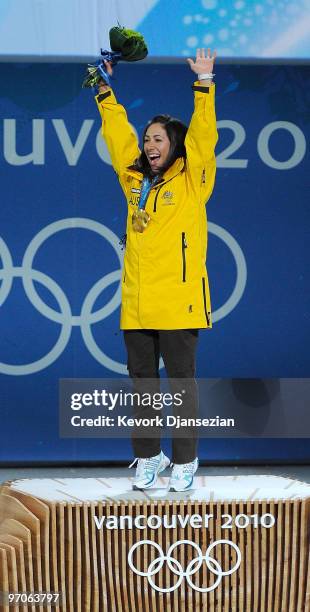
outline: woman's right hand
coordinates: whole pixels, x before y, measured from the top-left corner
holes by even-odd
[[[102,93],[103,93],[108,90],[109,86],[102,80],[98,82],[98,88],[99,94]],[[112,63],[105,60],[104,61],[105,66],[107,73],[110,75],[108,76],[112,76],[113,72]]]

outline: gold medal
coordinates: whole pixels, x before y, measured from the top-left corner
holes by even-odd
[[[149,215],[146,211],[142,209],[139,209],[133,213],[132,220],[133,227],[134,231],[136,231],[140,233],[144,232],[150,220],[150,216]]]

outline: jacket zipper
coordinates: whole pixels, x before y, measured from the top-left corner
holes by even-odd
[[[157,190],[157,191],[154,202],[153,211],[154,212],[156,212],[157,204],[157,199],[160,191],[163,185],[161,185]]]
[[[156,212],[157,210],[157,201],[159,193],[163,186],[164,186],[174,179],[176,175],[174,176],[168,180],[162,183],[158,189],[155,197],[153,209],[153,212]]]
[[[207,309],[206,296],[205,279],[206,278],[202,278],[203,297],[204,305],[204,309],[207,322],[208,326],[210,326],[210,320]]]
[[[182,282],[186,282],[186,254],[185,250],[187,247],[186,237],[185,232],[182,232]]]

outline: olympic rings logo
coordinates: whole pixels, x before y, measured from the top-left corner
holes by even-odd
[[[143,540],[136,543],[132,546],[128,554],[128,563],[132,571],[140,576],[147,577],[151,587],[159,592],[166,593],[174,591],[179,588],[184,577],[191,588],[202,593],[210,592],[216,589],[224,576],[232,574],[237,571],[241,563],[241,552],[237,545],[229,540],[222,539],[214,542],[209,545],[204,555],[199,546],[195,542],[188,540],[181,540],[174,543],[170,546],[166,555],[158,543],[150,540]],[[140,571],[133,565],[133,554],[139,547],[145,545],[149,545],[155,547],[159,554],[149,565],[146,572]],[[218,545],[229,545],[236,553],[237,558],[233,567],[227,571],[223,571],[218,561],[210,555],[211,551]],[[153,580],[153,576],[158,573],[163,567],[165,560],[171,572],[178,576],[176,583],[172,587],[162,588],[156,585]],[[185,570],[183,570],[181,563],[172,556],[173,551],[182,544],[192,546],[198,554],[189,563]],[[208,570],[216,576],[214,583],[208,587],[200,587],[194,584],[191,577],[198,572],[204,560]]]
[[[39,313],[48,319],[61,325],[60,334],[53,348],[43,357],[30,363],[16,365],[0,362],[0,373],[11,375],[29,375],[45,369],[55,362],[65,349],[70,339],[73,326],[79,326],[85,344],[92,357],[107,369],[121,375],[128,375],[126,365],[112,359],[99,347],[94,338],[92,331],[92,325],[101,321],[108,317],[121,305],[121,276],[123,253],[119,246],[119,238],[106,226],[93,220],[85,218],[67,218],[52,223],[44,227],[31,241],[26,249],[21,266],[14,266],[10,252],[4,240],[0,237],[0,259],[2,263],[0,270],[0,306],[4,304],[10,292],[14,278],[21,278],[24,290],[29,300]],[[119,268],[105,275],[94,284],[86,296],[82,305],[80,314],[74,315],[66,295],[58,283],[43,271],[38,270],[33,266],[35,257],[38,251],[49,238],[60,231],[77,228],[89,230],[98,234],[113,247],[119,261]],[[225,242],[234,257],[237,270],[237,277],[234,289],[226,302],[212,316],[214,322],[228,315],[235,307],[241,298],[245,288],[246,280],[246,265],[244,256],[237,242],[227,231],[213,223],[209,223],[209,231]],[[34,282],[41,284],[53,295],[61,311],[52,308],[44,302],[36,290]],[[97,310],[93,310],[94,304],[104,289],[117,283],[114,294],[107,304]]]

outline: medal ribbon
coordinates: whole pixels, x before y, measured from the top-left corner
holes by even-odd
[[[151,181],[148,177],[144,177],[142,181],[141,187],[141,191],[138,205],[138,209],[140,210],[144,210],[146,205],[147,200],[151,189],[158,181],[159,180],[159,176],[157,176]]]

